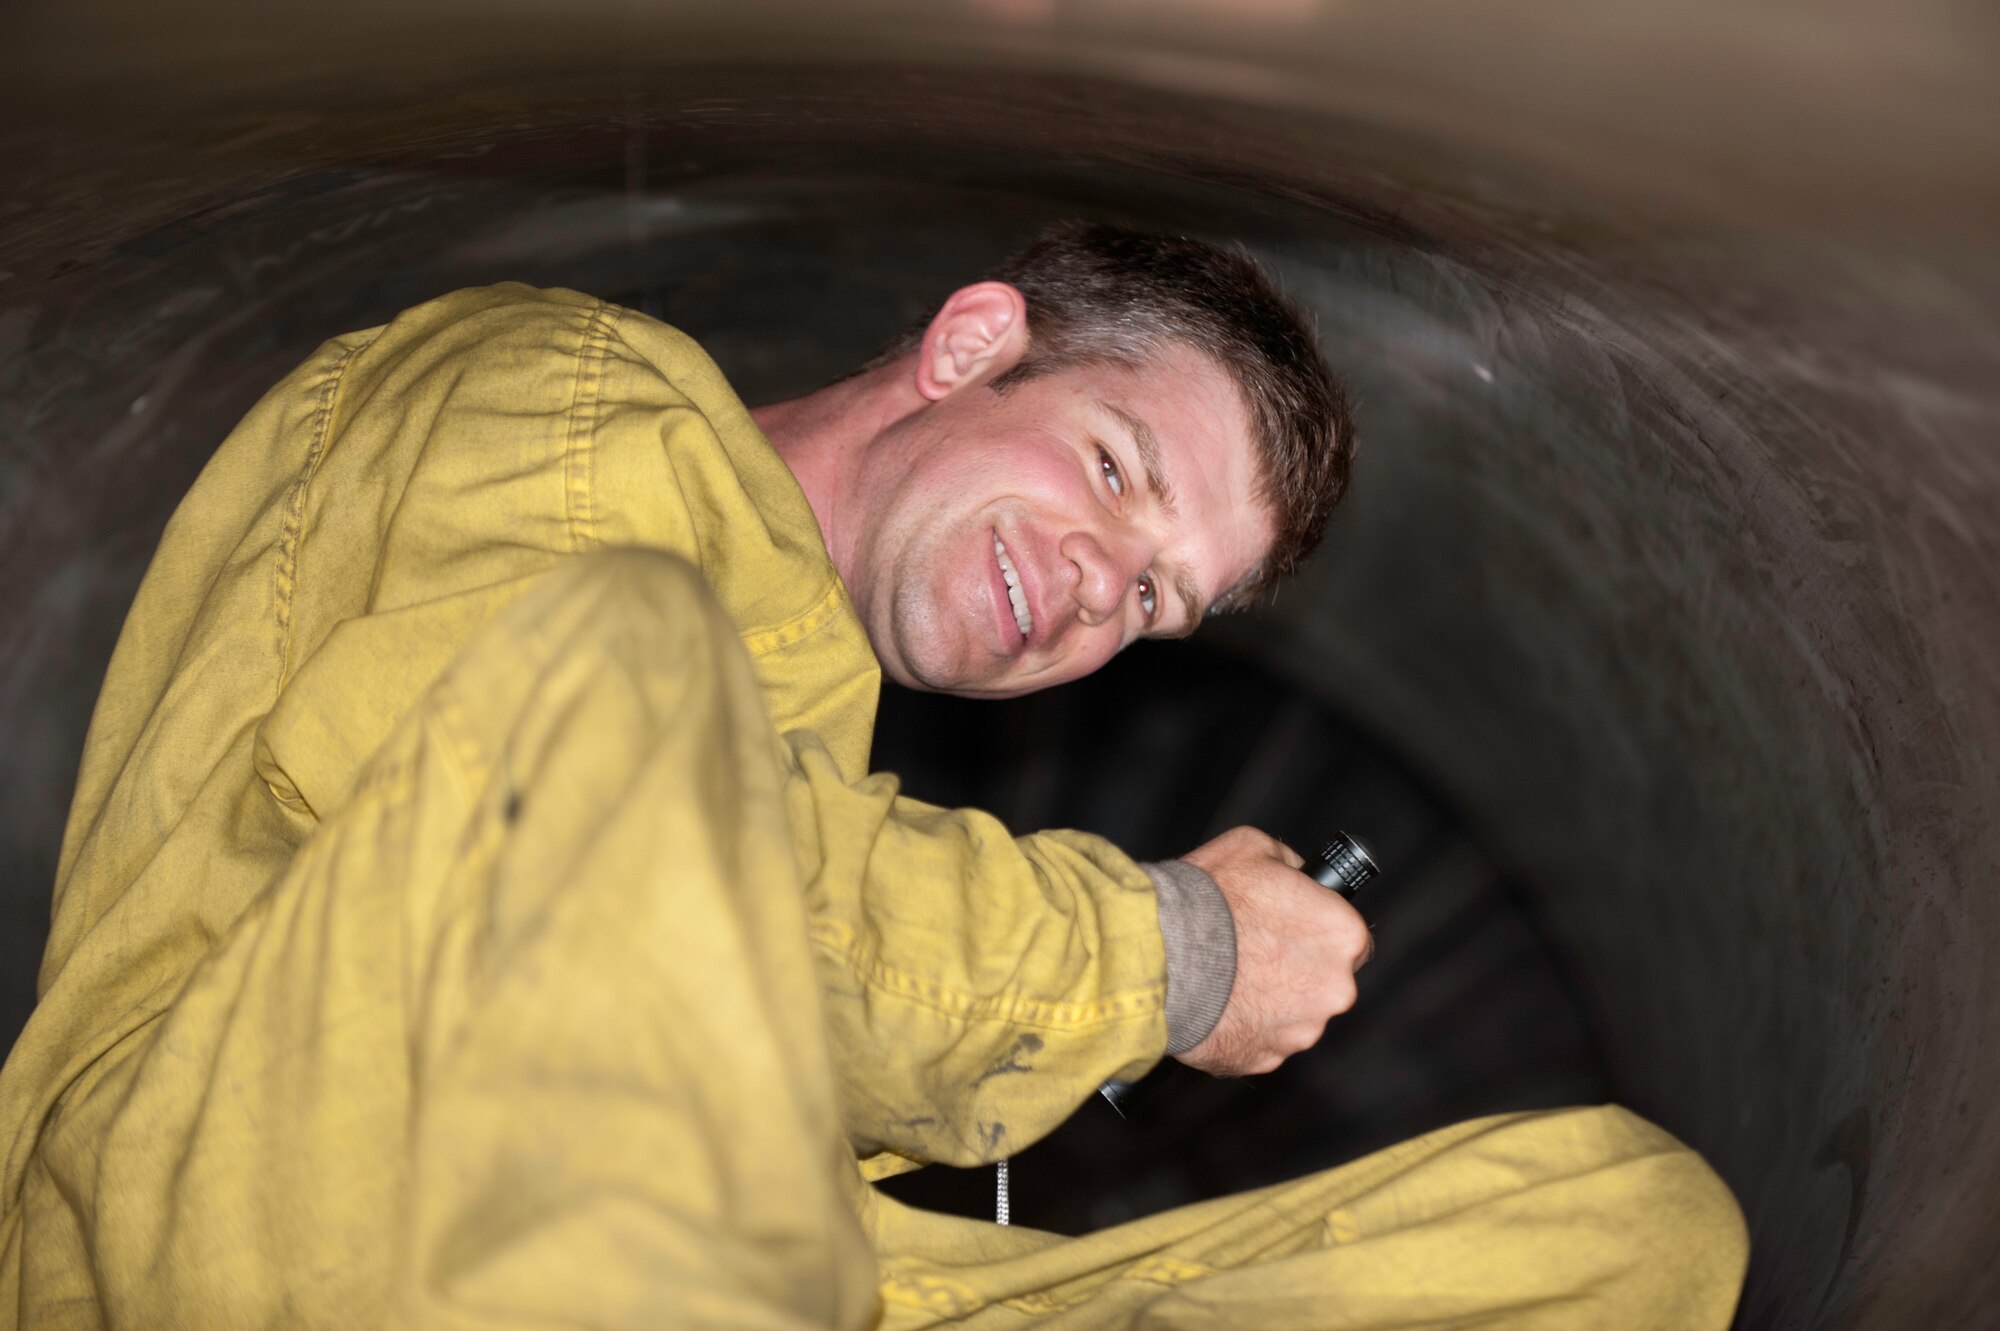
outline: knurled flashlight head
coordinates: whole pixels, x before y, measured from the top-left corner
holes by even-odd
[[[1351,900],[1357,890],[1378,873],[1377,865],[1366,849],[1349,834],[1342,832],[1323,846],[1314,860],[1307,865],[1307,870],[1316,881]]]

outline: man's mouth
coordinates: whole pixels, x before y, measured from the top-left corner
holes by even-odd
[[[1020,577],[996,531],[994,535],[994,548],[996,559],[1004,579],[1011,608],[1016,622],[1024,641],[1031,637],[1033,624]]]

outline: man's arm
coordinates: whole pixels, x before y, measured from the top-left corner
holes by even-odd
[[[893,777],[879,775],[850,786],[810,737],[793,736],[794,780],[787,796],[819,964],[828,1031],[850,1136],[864,1153],[876,1147],[921,1160],[968,1166],[1004,1156],[1052,1131],[1105,1081],[1141,1076],[1167,1049],[1170,984],[1158,895],[1147,871],[1101,838],[1071,831],[1012,837],[990,814],[937,808],[897,796]],[[1187,856],[1187,866],[1212,878],[1232,917],[1238,959],[1221,1020],[1180,1058],[1208,1072],[1230,1074],[1265,1071],[1316,1041],[1326,1021],[1354,1001],[1353,973],[1368,951],[1367,930],[1351,907],[1298,871],[1299,857],[1258,831],[1239,827]]]
[[[1108,1078],[1139,1076],[1161,1056],[1167,1041],[1164,954],[1152,881],[1139,866],[1101,838],[1070,831],[1014,838],[993,816],[974,810],[938,808],[898,795],[894,778],[879,774],[850,785],[811,735],[788,736],[794,775],[786,796],[819,971],[819,986],[848,1131],[861,1153],[884,1149],[919,1160],[965,1165],[1001,1157],[1047,1134]]]

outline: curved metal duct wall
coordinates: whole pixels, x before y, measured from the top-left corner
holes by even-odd
[[[1365,721],[1468,812],[1486,847],[1525,883],[1578,988],[1618,1096],[1701,1147],[1739,1191],[1758,1244],[1741,1320],[1746,1327],[1980,1327],[2000,1296],[2000,891],[2000,189],[1995,17],[1977,4],[1644,8],[1630,3],[1421,4],[1103,0],[861,5],[836,22],[781,4],[752,24],[699,5],[649,17],[628,5],[349,6],[293,21],[238,7],[34,4],[0,19],[0,561],[8,978],[19,1020],[82,726],[118,621],[170,507],[235,416],[315,342],[454,285],[510,277],[583,286],[654,309],[713,341],[751,398],[810,385],[1049,216],[1084,211],[1244,238],[1317,309],[1329,351],[1358,389],[1366,440],[1358,487],[1307,580],[1227,641]]]

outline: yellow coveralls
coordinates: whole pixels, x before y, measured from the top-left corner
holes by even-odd
[[[0,1325],[35,1328],[508,1327],[1090,1326],[1700,1328],[1727,1324],[1747,1251],[1735,1202],[1699,1158],[1616,1108],[1503,1116],[1461,1125],[1317,1176],[1071,1239],[911,1210],[864,1183],[911,1160],[974,1164],[1018,1150],[1054,1127],[1105,1078],[1140,1075],[1164,1049],[1162,948],[1149,878],[1110,844],[1075,832],[1013,837],[988,815],[923,806],[865,768],[879,673],[801,492],[713,365],[689,339],[654,321],[574,294],[509,286],[456,294],[327,345],[265,397],[223,445],[174,517],[121,636],[92,725],[63,847],[39,1007],[0,1076]]]

